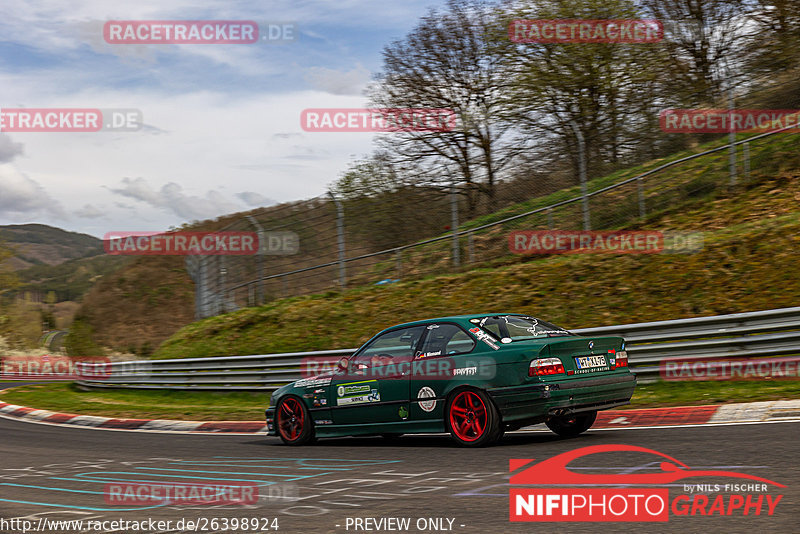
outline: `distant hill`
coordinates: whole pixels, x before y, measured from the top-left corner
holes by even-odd
[[[68,326],[80,301],[88,290],[103,277],[117,270],[130,261],[129,257],[111,256],[104,253],[101,240],[92,236],[41,224],[0,225],[0,241],[13,250],[15,255],[3,263],[3,268],[9,268],[15,272],[19,284],[11,290],[2,292],[5,300],[22,297],[28,302],[41,304],[49,301],[49,297],[55,297],[54,303],[59,303],[53,310],[62,328]]]
[[[16,272],[20,284],[11,294],[28,293],[34,301],[41,302],[50,291],[55,292],[56,302],[73,301],[80,301],[85,293],[101,278],[118,270],[131,261],[132,257],[124,256],[116,256],[103,254],[68,260],[57,265],[41,264],[25,268]]]
[[[9,287],[0,282],[0,336],[5,337],[8,342],[20,347],[31,347],[35,345],[43,328],[71,329],[75,314],[88,291],[100,281],[132,261],[132,257],[106,255],[101,240],[92,236],[41,224],[0,225],[0,243],[4,249],[9,248],[14,255],[2,262],[0,276],[10,268],[16,281]]]
[[[15,249],[15,256],[7,262],[7,266],[14,270],[20,270],[37,265],[58,265],[70,260],[100,255],[104,253],[101,239],[85,234],[67,231],[59,228],[41,224],[20,224],[18,225],[0,225],[0,240],[4,241]]]

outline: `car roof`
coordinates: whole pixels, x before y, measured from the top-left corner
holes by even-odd
[[[509,312],[486,312],[486,313],[463,315],[439,317],[425,319],[394,325],[386,329],[387,330],[399,327],[413,326],[431,323],[433,322],[460,321],[468,321],[472,319],[482,318],[487,316],[508,315],[514,315],[529,316],[529,314]]]

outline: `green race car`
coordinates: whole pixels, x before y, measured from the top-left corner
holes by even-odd
[[[332,370],[321,374],[307,372],[320,364],[312,358],[304,362],[304,378],[275,390],[266,413],[268,435],[277,435],[288,445],[302,445],[316,438],[364,435],[381,435],[392,437],[407,433],[432,433],[449,432],[454,440],[463,446],[484,446],[499,440],[504,432],[543,422],[559,436],[573,437],[592,427],[598,411],[629,404],[637,380],[629,370],[624,340],[619,337],[583,337],[524,314],[486,314],[438,318],[397,325],[380,332],[350,356],[337,361]]]

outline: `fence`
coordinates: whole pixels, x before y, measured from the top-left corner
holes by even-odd
[[[196,285],[196,318],[203,318],[249,306],[260,305],[272,299],[327,291],[348,286],[385,283],[463,268],[465,264],[474,264],[509,256],[506,237],[511,230],[576,229],[613,229],[644,219],[650,214],[664,210],[683,201],[727,190],[734,179],[743,184],[748,180],[752,160],[757,166],[765,164],[758,145],[793,126],[751,137],[667,162],[633,176],[617,175],[615,183],[607,179],[594,180],[584,196],[577,187],[551,194],[491,215],[495,220],[479,218],[458,226],[458,201],[455,189],[448,195],[427,195],[424,190],[408,191],[409,198],[398,205],[382,206],[379,199],[351,206],[336,199],[321,197],[262,210],[235,222],[224,229],[259,232],[263,248],[254,256],[189,256],[185,264]],[[404,238],[429,232],[431,228],[443,228],[446,223],[452,224],[453,232],[432,238],[381,248],[387,243],[369,232],[385,236],[394,227],[401,226]],[[292,253],[269,251],[269,238],[276,232],[290,232],[298,238],[299,248]],[[742,146],[744,176],[728,174],[731,153]],[[397,225],[398,215],[387,217],[387,209],[410,209],[399,217],[404,223]],[[393,243],[403,243],[399,236]],[[684,167],[693,164],[690,172]]]
[[[701,358],[724,357],[748,358],[794,354],[800,354],[800,307],[789,308],[725,315],[572,330],[578,334],[588,336],[614,335],[625,337],[632,371],[646,381],[655,380],[659,370],[658,363],[667,358]],[[338,357],[353,354],[355,348],[324,351],[225,357],[140,361],[111,363],[111,375],[101,380],[82,380],[77,383],[87,387],[247,391],[271,391],[282,385],[301,378],[301,359],[308,357]]]

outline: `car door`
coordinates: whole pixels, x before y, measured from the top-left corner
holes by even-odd
[[[408,383],[412,361],[425,331],[425,325],[393,329],[382,333],[376,337],[356,353],[350,360],[348,371],[345,375],[336,375],[330,385],[331,409],[334,425],[396,422],[404,419],[398,415],[401,408],[409,405],[409,388]]]
[[[416,356],[413,367],[413,373],[409,380],[410,420],[442,419],[444,414],[444,393],[447,386],[463,368],[465,355],[473,352],[476,346],[475,340],[461,327],[453,323],[442,322],[426,325],[427,333],[420,350]]]

